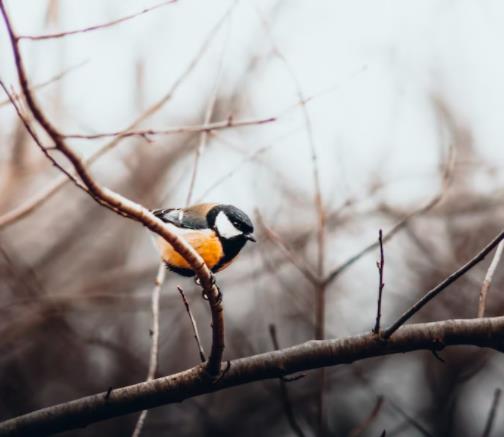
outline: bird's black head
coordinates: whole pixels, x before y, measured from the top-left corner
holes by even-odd
[[[215,230],[220,237],[226,239],[230,239],[239,238],[252,241],[255,241],[254,236],[252,234],[254,230],[253,225],[249,217],[241,210],[231,205],[217,205],[210,210],[207,215],[207,219],[209,227]]]

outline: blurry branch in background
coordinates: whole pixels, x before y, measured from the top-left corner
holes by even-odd
[[[363,420],[363,422],[356,427],[350,432],[349,437],[357,437],[364,433],[371,424],[378,416],[382,408],[384,401],[384,397],[380,395],[377,399],[376,403],[373,408],[369,415]]]
[[[216,380],[201,378],[201,367],[199,366],[168,376],[130,386],[115,389],[110,393],[100,393],[26,414],[0,423],[0,436],[18,436],[27,435],[31,432],[41,434],[59,432],[70,429],[79,428],[88,424],[149,408],[182,401],[202,394],[219,391],[227,388],[265,379],[274,379],[302,371],[328,366],[351,363],[368,358],[421,350],[432,350],[457,345],[470,345],[489,348],[502,351],[504,346],[504,317],[451,320],[402,326],[387,342],[372,333],[343,338],[328,340],[314,340],[288,348],[232,360],[228,371]]]
[[[207,35],[204,41],[191,61],[183,71],[164,96],[153,104],[128,126],[125,130],[131,130],[136,128],[143,122],[162,108],[173,96],[180,86],[186,80],[202,58],[232,9],[234,3],[219,20]],[[67,184],[68,179],[64,174],[47,187],[14,209],[0,216],[0,230],[5,227],[28,215],[42,205]],[[99,149],[84,160],[85,165],[91,165],[108,152],[120,143],[123,137],[119,136],[111,141],[99,147]]]
[[[23,114],[15,99],[15,97],[11,94],[2,80],[0,80],[0,86],[8,97],[9,102],[11,103],[15,110],[21,122],[28,132],[38,147],[46,157],[53,165],[55,167],[65,175],[69,180],[73,182],[75,186],[87,193],[89,193],[88,189],[84,186],[68,171],[55,160],[50,153],[47,147],[43,145],[40,139],[32,128],[25,114]]]
[[[29,40],[36,41],[60,38],[83,33],[105,29],[130,20],[154,10],[159,8],[176,2],[178,0],[168,0],[127,16],[108,22],[80,29],[69,31],[43,35],[19,35],[17,40]]]
[[[448,155],[444,164],[441,176],[442,180],[440,190],[422,206],[406,215],[401,219],[388,231],[383,235],[383,242],[389,241],[394,235],[405,227],[411,220],[428,212],[441,202],[445,196],[452,180],[455,161],[456,150],[454,145],[448,146]],[[365,255],[379,247],[379,242],[374,242],[361,250],[330,272],[327,276],[325,280],[328,285],[334,280],[342,273]]]
[[[321,193],[317,151],[314,139],[312,123],[307,106],[307,100],[302,89],[301,84],[292,66],[276,44],[274,40],[270,26],[265,17],[257,7],[256,12],[269,39],[269,42],[275,56],[280,60],[291,79],[301,108],[312,164],[312,168],[314,188],[314,205],[316,210],[317,224],[317,256],[316,267],[318,279],[315,288],[316,301],[315,310],[315,339],[324,339],[325,317],[325,284],[321,279],[324,275],[325,245],[325,223],[326,215]]]
[[[149,333],[151,337],[151,346],[148,371],[146,381],[150,381],[155,379],[158,366],[159,346],[159,308],[160,292],[166,276],[166,267],[163,261],[161,259],[155,281],[155,285],[152,292],[152,327]],[[140,436],[144,425],[148,410],[143,410],[140,415],[136,423],[132,436],[136,437]]]
[[[194,338],[197,344],[199,355],[201,362],[206,362],[206,356],[200,339],[196,321],[194,317],[190,308],[189,302],[186,297],[182,287],[178,286],[177,287],[183,301],[184,306],[190,320]]]
[[[219,186],[228,179],[232,177],[246,164],[250,162],[255,160],[258,156],[265,152],[273,146],[268,145],[266,146],[260,147],[255,150],[251,152],[246,156],[231,170],[220,177],[214,182],[208,186],[208,187],[198,198],[194,203],[199,203],[209,195],[213,190]],[[214,131],[209,133],[212,135],[215,135]]]
[[[477,317],[484,317],[488,292],[490,288],[494,274],[501,258],[504,247],[504,241],[501,241],[498,245],[496,251],[488,269],[483,282],[482,286],[480,290],[479,299],[479,303]]]
[[[62,79],[67,75],[82,67],[87,64],[90,60],[86,60],[68,68],[46,80],[40,83],[30,87],[30,91],[37,91]],[[12,98],[15,102],[16,101],[22,98],[22,94],[14,93],[7,99],[3,101],[0,101],[0,108],[7,105],[10,103]]]
[[[27,77],[18,45],[19,41],[14,31],[4,5],[4,1],[0,0],[0,9],[6,25],[12,48],[19,81],[26,99],[27,104],[34,118],[52,140],[55,146],[71,163],[93,198],[105,206],[142,224],[150,230],[165,239],[188,263],[199,279],[204,292],[207,295],[212,317],[212,347],[210,357],[203,369],[212,378],[219,374],[224,346],[224,331],[223,308],[219,298],[220,294],[212,274],[201,257],[190,244],[171,231],[167,225],[144,207],[117,193],[98,184],[88,170],[85,164],[60,136],[55,126],[52,125],[34,99],[30,91]]]
[[[382,303],[382,294],[384,286],[385,285],[383,281],[384,277],[384,266],[385,262],[383,246],[383,233],[381,229],[379,231],[379,238],[378,238],[380,250],[380,260],[376,264],[378,269],[379,275],[378,297],[377,304],[377,311],[375,325],[372,331],[373,333],[378,334],[380,330],[381,309]]]
[[[289,398],[287,387],[287,383],[284,378],[280,377],[279,380],[281,393],[280,394],[283,406],[290,426],[295,434],[299,437],[306,437],[302,429],[297,422],[294,413],[292,404]],[[273,344],[274,350],[280,350],[280,348],[277,336],[276,327],[274,324],[270,324],[269,327],[270,336]]]
[[[482,432],[482,437],[490,437],[491,433],[494,423],[498,407],[500,402],[501,392],[502,392],[500,388],[494,390],[494,395],[491,407],[488,416],[483,433]]]
[[[222,75],[226,50],[229,38],[230,22],[228,19],[227,31],[218,65],[215,79],[204,116],[203,125],[208,125],[211,121],[214,111]],[[191,174],[188,192],[186,200],[186,207],[190,205],[194,193],[195,185],[199,167],[199,162],[207,144],[209,134],[209,130],[204,130],[201,132],[199,145],[195,148],[193,167]],[[228,123],[229,124],[233,123],[233,119],[229,116]]]
[[[426,304],[458,279],[483,260],[500,242],[504,240],[504,231],[502,231],[475,256],[460,268],[438,284],[434,288],[430,290],[418,301],[409,309],[400,316],[390,327],[383,331],[382,337],[386,339],[390,337],[396,330],[415,314]]]
[[[259,225],[265,233],[268,239],[277,245],[281,250],[294,267],[296,267],[311,284],[316,285],[318,284],[318,278],[316,274],[312,270],[308,263],[304,262],[304,260],[299,258],[297,254],[286,245],[278,234],[265,224],[261,214],[257,209],[256,212],[256,220]]]

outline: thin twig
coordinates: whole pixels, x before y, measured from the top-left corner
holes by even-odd
[[[147,137],[162,135],[168,135],[184,133],[199,133],[206,134],[214,130],[222,130],[243,127],[254,126],[271,123],[277,120],[277,117],[269,117],[253,119],[235,120],[231,117],[226,118],[228,119],[210,123],[206,121],[200,125],[196,125],[176,126],[158,130],[154,129],[130,130],[123,130],[93,134],[62,134],[63,137],[70,139],[77,139],[92,140],[110,137],[118,137],[125,138],[138,136],[139,137]]]
[[[159,345],[159,310],[160,292],[166,276],[166,266],[162,260],[159,265],[157,274],[155,280],[155,285],[152,292],[152,299],[151,303],[152,307],[152,327],[150,331],[151,337],[151,345],[148,371],[146,381],[150,381],[155,379],[158,365]],[[138,419],[131,437],[140,437],[148,412],[148,409],[142,411]]]
[[[484,317],[486,307],[487,295],[491,285],[493,277],[497,267],[502,255],[504,248],[504,241],[501,241],[498,245],[496,251],[488,269],[481,288],[479,298],[478,314],[476,315],[479,317]]]
[[[288,421],[294,433],[299,437],[306,437],[302,429],[296,420],[291,402],[289,397],[286,382],[282,377],[279,378],[282,404],[283,404]],[[280,350],[280,348],[277,336],[276,327],[274,324],[270,324],[269,327],[270,336],[275,350]]]
[[[90,26],[85,28],[69,31],[50,34],[42,35],[19,35],[18,38],[20,40],[29,40],[36,41],[52,39],[65,37],[69,36],[103,29],[125,22],[149,12],[175,2],[178,0],[168,0],[124,17],[117,19],[104,23],[97,25]]]
[[[372,410],[367,417],[350,432],[349,437],[357,437],[361,435],[370,425],[377,417],[380,412],[384,402],[384,397],[380,395],[377,399],[375,404]]]
[[[167,93],[145,111],[128,126],[125,131],[133,130],[152,115],[161,109],[173,96],[180,86],[195,68],[203,57],[210,45],[213,39],[236,3],[234,3],[225,13],[208,33],[204,41],[193,58],[167,92]],[[0,216],[0,229],[12,224],[28,215],[42,205],[52,197],[67,184],[68,179],[64,174],[52,183],[17,207],[10,211]],[[102,146],[88,158],[84,160],[85,165],[91,165],[108,152],[117,146],[124,137],[119,136]]]
[[[384,265],[385,263],[383,245],[383,236],[382,229],[379,230],[379,235],[380,259],[377,263],[377,266],[379,274],[378,300],[377,303],[377,311],[375,325],[373,329],[373,333],[378,334],[380,330],[381,309],[382,303],[382,294],[384,286],[385,285],[383,281],[384,277]]]
[[[502,390],[500,388],[496,388],[494,392],[494,396],[492,404],[488,416],[484,430],[481,437],[490,437],[494,422],[496,417],[497,411],[499,404]]]
[[[388,328],[382,334],[383,338],[388,338],[402,325],[432,299],[466,273],[485,258],[504,238],[504,231],[502,231],[475,256],[460,268],[449,276],[436,286],[425,294],[421,299],[405,312]]]
[[[200,358],[201,362],[206,362],[206,356],[200,339],[196,321],[191,311],[189,303],[181,286],[176,286],[182,298],[185,308],[190,320],[194,337],[197,344]]]

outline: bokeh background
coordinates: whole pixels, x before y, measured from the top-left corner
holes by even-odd
[[[316,188],[313,169],[318,169],[325,219],[323,271],[328,275],[378,239],[378,231],[398,230],[385,245],[384,324],[389,323],[420,296],[473,255],[503,226],[504,106],[503,3],[499,1],[297,1],[213,1],[181,0],[116,26],[58,39],[22,42],[23,53],[38,101],[62,133],[86,135],[124,130],[144,113],[148,115],[136,128],[159,130],[203,123],[208,113],[211,121],[276,119],[272,122],[210,132],[202,150],[192,200],[231,203],[247,211],[256,221],[258,244],[246,247],[237,263],[218,276],[225,298],[226,360],[273,349],[268,326],[275,325],[281,348],[314,338],[316,291],[265,229],[273,230],[304,265],[316,271],[318,263]],[[159,259],[147,230],[100,207],[68,182],[29,214],[0,226],[0,419],[145,379],[149,359],[152,291]],[[379,358],[326,370],[324,424],[328,435],[355,435],[381,397],[380,409],[362,435],[443,435],[474,436],[483,431],[495,390],[503,382],[504,360],[498,353],[467,347],[440,352],[441,361],[428,352]],[[151,208],[185,205],[197,148],[203,143],[199,133],[122,138],[91,165],[98,181]],[[279,381],[265,381],[151,410],[143,435],[294,435],[287,419]],[[0,95],[0,215],[26,204],[62,179],[25,133],[5,95]],[[335,276],[326,289],[325,336],[332,339],[371,330],[374,320],[378,280],[376,247]],[[6,2],[19,35],[37,35],[81,28],[114,20],[155,4],[149,1],[10,0]],[[161,294],[159,375],[167,375],[198,363],[198,354],[176,284],[186,290],[206,348],[210,344],[209,310],[192,281],[168,274]],[[418,322],[476,316],[478,294],[488,263],[487,259],[414,317]],[[286,385],[295,419],[306,436],[315,435],[318,381],[316,372]],[[130,435],[138,415],[129,415],[64,434],[69,436]],[[11,49],[2,23],[0,33],[0,78],[18,90]],[[504,275],[500,267],[493,281],[487,314],[502,315]],[[83,157],[89,157],[110,143],[112,138],[68,140]],[[504,425],[504,412],[499,407],[494,430],[497,435]]]

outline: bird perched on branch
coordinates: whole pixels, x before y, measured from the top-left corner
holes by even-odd
[[[159,209],[152,213],[168,224],[175,233],[183,238],[199,253],[211,271],[215,273],[229,266],[235,259],[248,240],[255,242],[252,223],[249,217],[241,210],[231,205],[215,204],[208,203],[195,205],[185,208]],[[183,276],[194,276],[194,272],[185,259],[163,238],[156,236],[156,244],[160,251],[162,258],[169,269]]]

